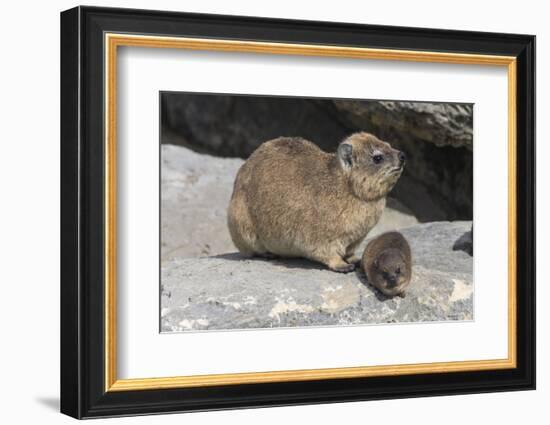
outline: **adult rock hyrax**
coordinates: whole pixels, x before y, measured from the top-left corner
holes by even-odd
[[[228,210],[228,225],[233,242],[244,256],[263,256],[302,257],[325,264],[334,271],[343,272],[352,271],[359,260],[354,254],[356,248],[378,221],[385,206],[386,196],[396,183],[402,172],[405,160],[404,154],[369,133],[362,132],[351,135],[339,144],[337,152],[333,154],[324,152],[314,144],[302,138],[281,137],[264,143],[255,150],[238,172]]]
[[[384,294],[391,297],[398,295],[404,298],[405,294],[404,291],[410,282],[412,273],[412,263],[411,250],[407,241],[401,233],[397,232],[389,232],[381,235],[370,241],[364,251],[361,262],[362,267],[370,283],[378,289]]]

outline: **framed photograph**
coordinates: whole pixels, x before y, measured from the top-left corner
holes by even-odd
[[[119,9],[79,7],[61,13],[61,259],[61,412],[80,418],[535,389],[535,36]]]

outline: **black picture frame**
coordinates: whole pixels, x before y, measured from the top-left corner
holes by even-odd
[[[535,389],[535,37],[530,35],[474,32],[275,19],[88,7],[77,7],[61,13],[61,412],[77,418],[82,418],[306,404]],[[303,43],[323,45],[513,56],[517,58],[517,366],[512,369],[288,382],[111,392],[105,392],[104,291],[104,154],[104,38],[104,32],[130,33],[287,43]]]

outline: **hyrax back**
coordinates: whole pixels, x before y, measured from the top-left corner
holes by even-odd
[[[352,271],[357,261],[353,251],[377,222],[385,205],[385,197],[397,181],[403,169],[404,155],[368,133],[358,133],[349,137],[340,144],[336,154],[326,153],[310,142],[301,138],[279,138],[263,143],[242,166],[237,175],[228,211],[228,226],[234,243],[243,255],[302,257],[323,263],[335,271]]]
[[[402,234],[398,232],[389,232],[381,235],[372,240],[367,246],[364,251],[361,262],[362,267],[370,283],[386,295],[391,296],[399,295],[403,297],[405,289],[409,285],[412,274],[412,258],[410,246]]]

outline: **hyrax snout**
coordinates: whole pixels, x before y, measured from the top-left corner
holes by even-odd
[[[378,221],[385,206],[386,197],[401,175],[405,162],[404,154],[369,133],[361,132],[350,136],[340,143],[336,153],[326,153],[310,142],[301,138],[282,137],[262,143],[241,167],[237,175],[228,211],[228,224],[233,242],[244,256],[263,256],[302,257],[325,264],[332,270],[342,272],[352,271],[359,260],[355,255],[356,248]]]

